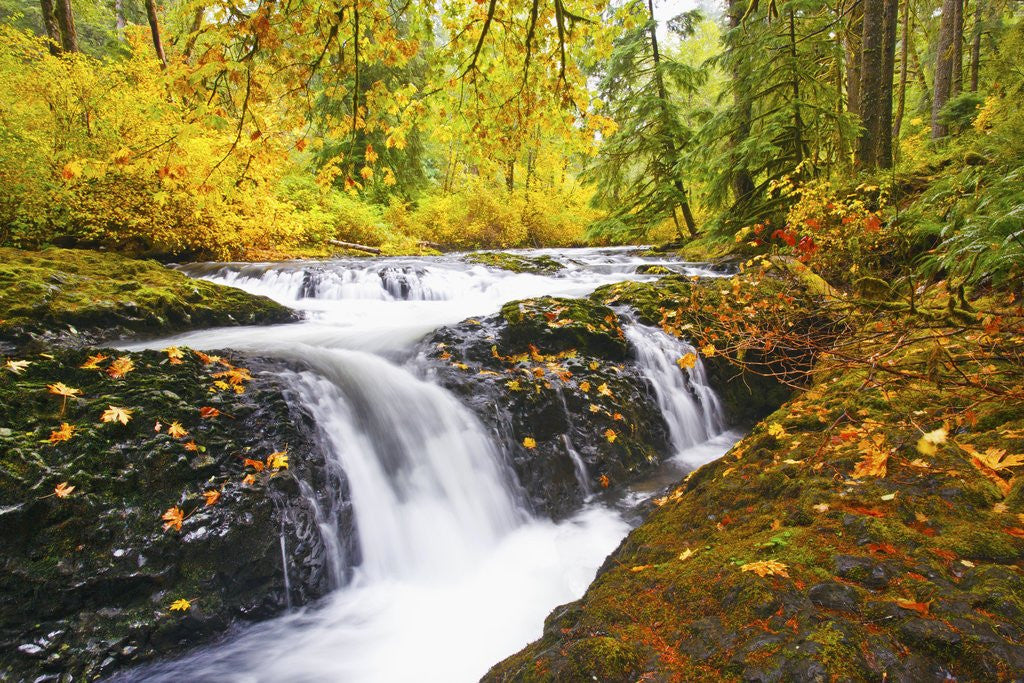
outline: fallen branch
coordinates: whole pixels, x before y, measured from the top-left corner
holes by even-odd
[[[381,255],[381,249],[374,247],[343,241],[332,239],[328,239],[327,242],[332,245],[344,248],[367,252],[376,255]]]

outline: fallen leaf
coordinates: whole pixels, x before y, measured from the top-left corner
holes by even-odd
[[[768,434],[773,437],[777,438],[781,438],[787,436],[787,432],[783,426],[777,422],[773,422],[769,424],[768,430]]]
[[[243,466],[248,466],[254,468],[258,472],[262,472],[264,468],[264,465],[263,461],[246,458],[243,462]]]
[[[861,446],[862,458],[857,462],[851,475],[853,478],[876,477],[884,478],[887,473],[887,464],[889,456],[888,450],[882,450],[866,440],[861,442]]]
[[[601,474],[598,479],[600,484],[603,488],[608,488],[610,484],[609,477],[605,474]]]
[[[215,489],[211,489],[206,491],[202,494],[205,500],[205,506],[209,507],[215,505],[219,500],[221,496],[221,492]]]
[[[62,482],[55,486],[54,491],[54,495],[59,498],[66,498],[77,488],[73,485],[71,485],[67,482]]]
[[[1004,527],[1004,532],[1015,537],[1020,538],[1024,538],[1024,529],[1017,527]]]
[[[107,375],[114,379],[121,379],[129,373],[133,371],[135,367],[133,360],[127,356],[121,356],[116,359],[107,367],[106,371]]]
[[[757,573],[761,578],[771,575],[789,578],[788,571],[788,566],[780,562],[773,560],[762,560],[745,564],[740,567],[741,571]]]
[[[820,504],[812,505],[812,509],[819,513],[823,513],[828,511],[831,507],[826,503],[818,503]]]
[[[67,398],[83,394],[80,389],[70,387],[61,382],[55,383],[47,386],[49,393]]]
[[[603,383],[598,386],[597,390],[599,394],[604,396],[611,397],[613,396],[613,393],[608,386],[607,383]]]
[[[689,548],[687,548],[679,554],[677,558],[681,561],[685,561],[694,555],[696,552]]]
[[[255,476],[252,474],[247,474],[242,478],[242,483],[246,485],[253,485],[255,482]]]
[[[183,350],[177,347],[172,347],[163,348],[163,352],[167,354],[168,358],[170,364],[181,364],[184,356]]]
[[[603,434],[609,443],[613,443],[616,440],[617,436],[616,432],[612,429],[608,427]]]
[[[164,522],[163,529],[166,531],[173,529],[180,531],[184,520],[184,512],[179,506],[173,506],[165,511],[161,517]]]
[[[591,386],[589,381],[584,381],[579,384],[579,388],[582,392],[586,393],[590,391]]]
[[[71,439],[76,429],[75,426],[65,422],[61,424],[60,428],[52,431],[48,439],[51,444],[56,444]]]
[[[188,431],[182,427],[180,423],[174,420],[167,428],[167,434],[173,438],[181,438],[187,435]]]
[[[276,451],[272,453],[267,457],[266,462],[267,468],[277,470],[284,469],[288,469],[288,450]]]
[[[100,419],[103,423],[119,422],[123,425],[125,425],[130,421],[133,411],[130,409],[121,408],[110,405],[108,405],[108,409],[101,414]]]
[[[916,446],[918,451],[925,455],[931,456],[936,454],[938,445],[945,443],[948,435],[948,429],[944,426],[935,430],[923,434],[919,439]]]
[[[177,599],[170,605],[169,609],[172,611],[187,611],[190,609],[191,605],[190,601],[186,599]]]
[[[199,408],[200,417],[204,419],[212,419],[217,417],[221,415],[221,411],[216,408],[207,406]]]
[[[30,364],[31,366],[31,361],[23,360],[8,360],[5,364],[6,369],[17,375],[21,375]]]
[[[533,437],[525,437],[522,441],[523,446],[528,449],[532,449],[536,448],[537,442]]]
[[[638,565],[640,566],[635,566],[630,568],[631,573],[632,572],[640,572],[648,569],[652,567],[654,565]]]
[[[930,602],[923,603],[907,599],[897,599],[895,601],[898,606],[903,609],[915,611],[923,616],[929,613]]]

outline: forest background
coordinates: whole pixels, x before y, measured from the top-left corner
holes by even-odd
[[[1024,252],[1024,118],[1018,105],[1024,85],[1021,3],[1008,0],[732,0],[665,18],[652,2],[453,0],[435,3],[394,0],[275,1],[145,0],[0,0],[0,244],[28,248],[50,245],[100,248],[170,259],[317,256],[333,251],[328,240],[362,243],[392,254],[454,249],[689,241],[703,257],[723,248],[787,251],[827,275],[849,280],[851,262],[888,277],[946,274],[964,283],[1015,281]]]

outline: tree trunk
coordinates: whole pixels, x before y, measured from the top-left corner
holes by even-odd
[[[59,30],[61,41],[61,45],[64,52],[75,52],[79,51],[77,31],[75,24],[71,0],[56,0],[55,11],[56,20]]]
[[[980,56],[983,18],[983,11],[982,0],[975,0],[975,5],[974,24],[972,28],[972,40],[970,60],[970,92],[978,92],[979,80]]]
[[[952,60],[952,65],[951,88],[950,97],[956,97],[963,91],[963,57],[962,57],[964,37],[964,24],[963,13],[965,0],[960,0],[955,5],[956,12],[955,19]]]
[[[151,31],[154,48],[157,56],[161,64],[161,68],[166,69],[167,62],[160,34],[156,5],[154,0],[146,0],[146,8],[147,16]]]
[[[862,47],[864,0],[856,0],[851,10],[848,27],[845,38],[845,57],[847,77],[847,103],[846,107],[849,112],[861,116],[860,106],[861,58]]]
[[[62,43],[60,29],[57,20],[52,0],[40,0],[43,22],[49,41],[48,48],[51,55],[56,56],[60,54],[62,49]]]
[[[201,28],[202,28],[204,15],[206,10],[205,6],[199,5],[195,10],[188,38],[183,51],[183,57],[184,61],[190,63],[192,54]]]
[[[667,102],[667,93],[660,67],[660,55],[656,33],[656,26],[653,8],[653,0],[648,0],[648,6],[651,23],[650,34],[655,78],[662,111],[666,157],[666,166],[670,169],[669,173],[674,176],[673,184],[677,191],[679,198],[678,205],[683,214],[687,229],[691,237],[696,236],[696,226],[688,202],[687,194],[682,180],[677,176],[678,154],[674,142],[669,136],[671,128],[669,119],[670,115]]]
[[[930,114],[932,103],[932,94],[923,67],[912,38],[911,39],[908,46],[910,60],[914,74],[921,92],[921,97],[918,104],[917,110],[922,116]]]
[[[860,84],[862,134],[858,140],[857,157],[858,165],[865,169],[874,169],[877,164],[877,153],[882,113],[882,78],[883,31],[885,8],[885,0],[862,0],[864,5]]]
[[[937,45],[931,119],[931,139],[937,139],[945,136],[949,132],[946,126],[939,121],[939,114],[949,99],[951,94],[953,70],[953,45],[955,37],[956,6],[961,0],[943,0],[941,20]]]
[[[511,159],[506,164],[506,169],[505,176],[507,191],[510,193],[514,191],[515,167],[515,160]]]
[[[880,116],[877,133],[877,142],[876,161],[880,168],[891,168],[893,164],[893,81],[895,70],[895,56],[896,34],[898,26],[898,14],[899,0],[884,0],[880,95]]]
[[[905,110],[906,92],[906,87],[908,79],[908,64],[911,16],[910,0],[904,0],[901,30],[900,69],[900,74],[897,98],[897,107],[892,128],[892,138],[894,143],[898,143],[903,118]]]
[[[752,107],[748,89],[744,85],[745,81],[743,69],[736,59],[732,59],[733,101],[737,122],[729,141],[731,152],[730,156],[731,172],[730,182],[735,204],[739,204],[753,195],[755,186],[750,173],[736,151],[740,144],[750,136]],[[745,4],[740,0],[729,0],[728,7],[729,28],[734,31],[740,26]]]

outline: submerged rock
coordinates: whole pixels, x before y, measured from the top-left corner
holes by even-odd
[[[471,252],[464,257],[467,261],[519,273],[548,274],[557,273],[565,267],[556,260],[546,255],[535,255],[531,256],[498,251]]]
[[[103,352],[108,358],[90,361],[87,351],[53,351],[24,357],[20,373],[0,369],[0,557],[0,676],[5,680],[33,680],[55,674],[92,679],[133,663],[195,645],[221,633],[234,621],[263,619],[323,595],[341,579],[317,526],[331,503],[314,492],[337,490],[344,499],[345,476],[324,461],[315,425],[278,378],[281,364],[253,359],[217,359],[186,351],[129,353]],[[111,407],[125,409],[124,421],[100,419]],[[350,511],[342,506],[331,521],[346,527]],[[191,603],[183,612],[169,609],[177,599]]]

